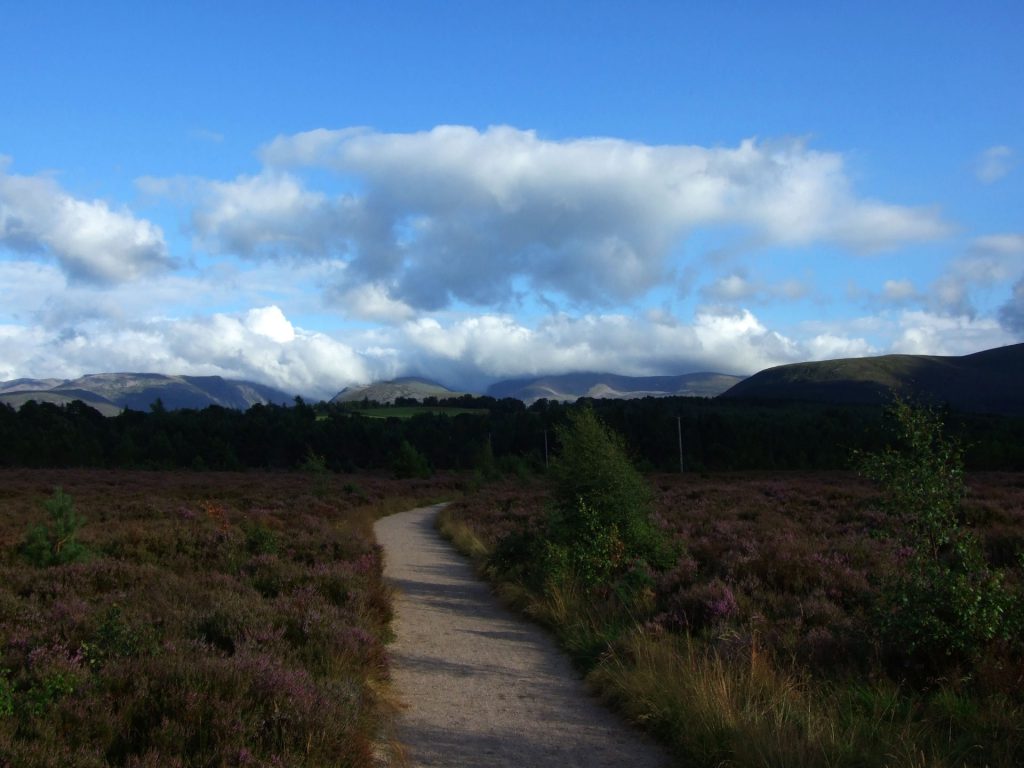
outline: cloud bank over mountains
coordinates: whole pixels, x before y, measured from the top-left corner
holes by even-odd
[[[262,381],[289,391],[327,397],[347,385],[414,372],[465,388],[512,376],[596,369],[636,375],[710,370],[745,374],[782,362],[890,352],[961,354],[1018,340],[1024,335],[1024,233],[973,233],[966,241],[937,206],[890,203],[857,193],[847,156],[810,148],[805,140],[745,141],[731,147],[652,145],[615,138],[546,139],[513,127],[440,126],[417,133],[386,133],[368,129],[318,130],[276,137],[259,150],[260,168],[231,178],[145,177],[136,181],[148,219],[119,204],[76,196],[48,174],[16,175],[8,158],[0,165],[0,378],[65,376],[117,370],[220,375]],[[929,282],[907,277],[902,254],[945,252]],[[824,309],[843,292],[859,301],[860,313],[833,317]],[[986,184],[1011,171],[1005,152],[995,152]],[[782,322],[780,310],[802,304],[812,317]],[[825,279],[841,260],[847,280]],[[860,269],[884,276],[864,282]]]

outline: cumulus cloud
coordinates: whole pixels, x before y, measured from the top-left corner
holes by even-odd
[[[354,319],[390,323],[395,323],[410,319],[416,313],[408,304],[391,298],[387,287],[378,283],[367,283],[351,288],[338,290],[328,299],[349,317]]]
[[[951,261],[942,275],[932,284],[928,298],[929,306],[934,310],[953,315],[964,315],[973,317],[977,311],[971,297],[974,291],[1009,282],[1024,272],[1024,235],[1010,233],[982,236],[972,242],[965,255]]]
[[[926,311],[907,311],[901,312],[889,351],[908,354],[943,355],[963,355],[1012,343],[1014,339],[994,318],[965,315],[938,314]]]
[[[323,193],[306,189],[300,180],[285,172],[265,171],[256,175],[242,175],[231,181],[221,181],[182,177],[167,179],[143,177],[135,183],[146,195],[169,198],[194,205],[191,226],[198,247],[219,254],[232,254],[244,257],[326,256],[346,252],[349,237],[360,229],[351,201],[344,197],[333,199]]]
[[[812,337],[803,345],[809,353],[808,360],[822,360],[861,357],[877,354],[877,349],[864,338],[853,338],[827,333],[823,333]]]
[[[456,300],[476,305],[499,304],[512,296],[517,279],[536,291],[553,291],[579,302],[600,304],[635,299],[666,278],[670,257],[688,233],[698,227],[739,226],[765,244],[803,245],[824,241],[867,252],[946,235],[948,227],[936,211],[881,203],[856,197],[838,153],[812,151],[801,141],[761,143],[749,139],[737,147],[653,146],[607,138],[548,141],[531,132],[500,125],[481,131],[465,126],[441,126],[421,133],[389,134],[362,129],[320,130],[277,138],[261,152],[272,184],[266,189],[252,177],[213,186],[216,194],[196,210],[196,227],[206,239],[248,253],[259,243],[287,241],[299,231],[309,242],[296,250],[351,253],[351,278],[388,285],[388,298],[418,309],[437,310]],[[308,166],[329,169],[355,182],[360,192],[330,198],[298,189],[287,170]],[[267,215],[267,208],[287,210],[286,216]]]
[[[1008,174],[1015,164],[1015,153],[1010,147],[1003,145],[997,145],[987,149],[980,154],[975,163],[975,174],[979,181],[985,184],[991,184],[999,180]]]
[[[37,176],[20,176],[7,173],[7,162],[0,162],[0,246],[22,253],[42,253],[51,255],[71,278],[107,283],[131,280],[168,270],[175,265],[170,256],[161,229],[147,220],[137,218],[125,208],[114,210],[103,200],[80,200],[67,193],[52,178]]]
[[[806,297],[810,292],[810,288],[805,282],[795,279],[786,280],[776,283],[771,283],[750,279],[745,272],[741,270],[721,278],[702,288],[701,293],[707,300],[720,303],[746,302],[765,303],[777,300],[795,301]]]
[[[884,282],[881,296],[882,300],[887,303],[904,303],[908,301],[918,299],[919,295],[911,280],[901,279],[903,280],[887,280]]]
[[[998,317],[1002,327],[1014,335],[1016,340],[1024,339],[1024,277],[1014,285],[1011,298],[999,309]]]
[[[501,378],[585,371],[612,371],[629,375],[673,374],[700,370],[747,374],[769,366],[798,360],[808,351],[782,335],[768,329],[749,311],[705,309],[696,315],[690,324],[656,312],[640,316],[605,314],[574,317],[562,314],[549,316],[531,327],[508,315],[483,315],[444,322],[436,318],[421,318],[403,325],[397,344],[412,370],[445,381],[465,381],[478,387]]]
[[[99,371],[155,372],[192,375],[217,375],[266,383],[289,392],[328,398],[347,385],[374,379],[374,361],[345,344],[320,333],[296,329],[277,306],[266,306],[235,314],[219,313],[185,319],[157,318],[124,324],[98,320],[79,323],[74,332],[36,326],[0,325],[0,379],[19,377],[71,377]]]

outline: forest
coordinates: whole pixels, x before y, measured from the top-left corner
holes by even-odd
[[[542,469],[557,452],[557,428],[579,404],[589,405],[606,424],[622,436],[632,460],[643,471],[827,470],[848,469],[852,452],[876,450],[888,441],[882,407],[686,397],[625,400],[583,399],[577,405],[541,400],[529,406],[518,400],[465,396],[448,401],[398,402],[394,405],[307,403],[297,398],[293,406],[255,405],[244,412],[215,406],[199,410],[166,410],[158,400],[148,412],[127,410],[115,417],[105,417],[79,400],[65,407],[30,401],[19,410],[0,405],[0,466],[220,470],[297,468],[311,463],[332,471],[394,470],[401,475],[443,470],[519,473]],[[969,470],[1024,470],[1024,418],[963,413],[947,410],[940,414],[948,429],[966,448],[965,464]],[[474,412],[440,412],[440,405]]]

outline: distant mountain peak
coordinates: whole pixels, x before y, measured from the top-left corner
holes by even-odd
[[[146,411],[159,399],[168,410],[183,408],[200,409],[213,405],[242,410],[256,404],[291,404],[293,397],[272,387],[248,381],[225,379],[219,376],[194,376],[121,372],[87,374],[73,380],[30,380],[20,379],[0,383],[0,401],[19,407],[29,400],[64,404],[78,399],[110,416],[127,408]]]
[[[339,392],[330,402],[359,402],[364,400],[381,403],[390,404],[401,398],[406,399],[424,400],[429,397],[434,397],[439,399],[459,397],[467,393],[454,391],[434,381],[420,377],[410,376],[386,381],[382,381],[360,386],[347,387]]]
[[[700,372],[677,375],[638,377],[596,372],[579,372],[508,380],[497,383],[488,388],[487,394],[495,398],[509,397],[519,399],[529,404],[541,399],[561,401],[573,401],[583,397],[607,399],[632,399],[646,397],[662,397],[679,396],[712,397],[722,393],[741,380],[739,376],[710,372]]]

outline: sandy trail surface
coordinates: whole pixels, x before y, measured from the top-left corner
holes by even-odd
[[[462,556],[433,529],[439,506],[415,509],[378,520],[374,529],[386,555],[385,576],[396,589],[395,643],[390,648],[395,690],[406,707],[399,719],[397,737],[403,743],[410,766],[546,768],[626,766],[637,768],[668,766],[666,755],[636,730],[629,727],[598,703],[548,635],[499,604]]]

